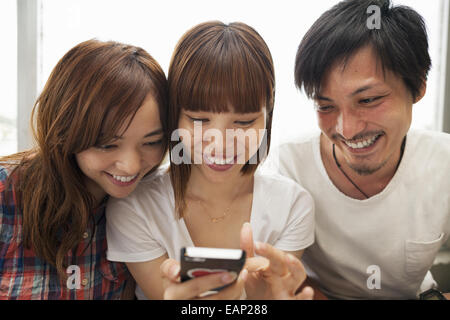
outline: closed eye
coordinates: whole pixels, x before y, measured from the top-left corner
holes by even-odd
[[[159,140],[150,142],[144,143],[144,145],[149,146],[153,146],[160,145],[163,141],[163,139],[161,139]]]
[[[315,108],[317,112],[324,113],[328,113],[334,110],[334,106],[328,105],[324,106],[316,105]]]
[[[250,125],[254,123],[256,119],[252,119],[254,120],[244,121],[235,121],[235,123],[242,126],[246,126]]]
[[[210,120],[207,118],[196,118],[189,116],[188,116],[190,120],[194,122],[194,121],[207,122]]]
[[[373,97],[359,100],[359,103],[364,104],[369,104],[381,99],[382,98],[386,97],[384,96],[375,96],[377,97]]]
[[[117,147],[117,145],[101,145],[100,146],[96,146],[94,147],[100,150],[107,151],[109,151]]]

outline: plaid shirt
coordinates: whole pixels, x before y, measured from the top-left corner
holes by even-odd
[[[109,262],[106,258],[107,246],[106,235],[105,202],[95,210],[89,226],[83,236],[83,240],[73,252],[67,255],[68,269],[67,267],[68,281],[62,285],[56,269],[47,262],[41,259],[30,249],[25,248],[22,242],[23,235],[22,230],[22,212],[17,208],[15,202],[16,196],[13,190],[13,200],[8,200],[6,196],[5,183],[9,173],[0,165],[0,300],[9,299],[119,299],[128,281],[133,281],[124,263]],[[12,190],[12,186],[10,185],[8,190]]]

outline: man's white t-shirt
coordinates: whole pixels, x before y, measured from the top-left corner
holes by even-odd
[[[312,194],[315,202],[315,216],[316,220],[315,243],[305,251],[302,259],[309,275],[320,283],[325,294],[338,299],[415,299],[419,293],[436,285],[429,271],[439,249],[449,236],[450,230],[450,135],[436,132],[410,131],[407,135],[406,144],[402,160],[395,175],[382,192],[365,200],[357,200],[347,196],[337,189],[328,176],[320,155],[320,133],[280,145],[279,149],[271,151],[270,168],[276,166],[278,171],[298,182]]]
[[[112,261],[131,262],[143,262],[153,260],[167,253],[169,257],[179,261],[180,249],[186,246],[194,246],[183,218],[179,219],[175,216],[173,189],[168,172],[164,170],[159,170],[153,175],[142,180],[129,197],[122,199],[110,198],[107,207],[107,237],[108,245],[107,258]],[[311,195],[295,182],[278,174],[265,175],[259,174],[258,169],[254,176],[253,199],[250,220],[254,241],[268,243],[283,251],[295,251],[304,249],[314,243],[314,204]],[[136,295],[139,299],[146,299],[141,289],[137,286]]]

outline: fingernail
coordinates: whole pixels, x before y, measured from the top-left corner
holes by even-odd
[[[171,267],[169,273],[171,277],[176,277],[178,274],[180,270],[180,266],[179,265],[175,265]]]
[[[225,283],[230,283],[235,280],[237,276],[236,273],[225,273],[221,278],[222,282]]]
[[[296,262],[296,258],[292,255],[291,254],[287,254],[287,256],[288,262],[292,264]]]

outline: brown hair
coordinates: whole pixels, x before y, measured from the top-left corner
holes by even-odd
[[[23,212],[23,240],[25,246],[33,249],[35,253],[56,267],[61,278],[65,279],[65,257],[81,240],[95,205],[93,196],[88,192],[83,179],[84,175],[79,168],[74,155],[93,146],[101,145],[111,141],[126,119],[130,117],[127,128],[149,92],[153,95],[159,107],[161,124],[166,133],[167,111],[167,82],[164,72],[155,60],[141,48],[115,42],[103,42],[96,40],[90,40],[79,44],[66,53],[54,68],[32,111],[32,127],[37,146],[31,150],[2,158],[2,162],[15,160],[19,162],[10,175],[16,174],[18,179],[14,187],[19,197],[17,205]],[[165,143],[164,152],[168,149]]]
[[[217,21],[212,21],[199,24],[185,33],[179,41],[172,56],[168,74],[169,90],[169,110],[168,129],[170,133],[177,129],[181,110],[220,112],[228,112],[230,104],[236,113],[247,113],[260,111],[262,106],[266,106],[267,114],[266,132],[267,144],[265,152],[269,151],[275,90],[275,81],[273,63],[269,48],[259,34],[251,27],[243,23],[238,22],[227,24]],[[175,198],[175,209],[181,219],[185,206],[185,193],[190,174],[190,164],[177,164],[171,163],[170,172]],[[242,174],[253,174],[259,163],[260,158],[256,164],[246,163],[241,170]],[[171,153],[178,141],[169,141],[169,153],[172,163],[172,157]]]

